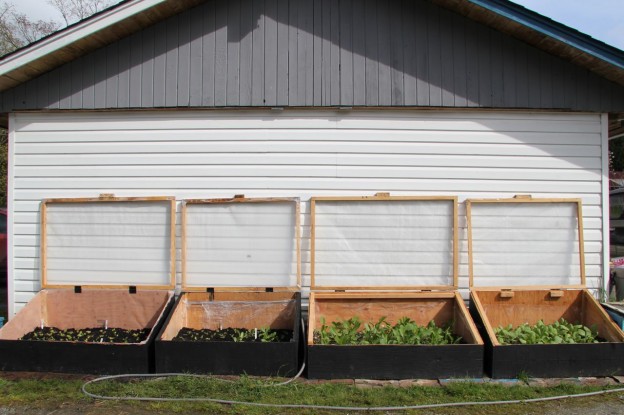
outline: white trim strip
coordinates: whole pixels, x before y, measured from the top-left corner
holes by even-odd
[[[7,270],[8,318],[11,319],[15,312],[14,273],[14,227],[14,166],[14,160],[16,116],[13,112],[8,115],[8,158],[7,207],[8,216],[7,225],[8,225],[7,234],[8,239],[7,244]]]
[[[604,292],[606,296],[605,300],[608,300],[609,292],[608,293],[610,274],[610,269],[609,265],[610,259],[610,227],[609,218],[610,214],[609,203],[609,156],[608,152],[609,140],[609,123],[608,114],[604,113],[601,116],[601,127],[602,171],[602,223],[603,233],[602,237],[603,249],[603,276],[602,283]]]

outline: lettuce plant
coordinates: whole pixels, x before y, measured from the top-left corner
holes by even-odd
[[[520,344],[563,344],[586,343],[599,343],[597,330],[595,326],[590,328],[581,324],[575,324],[568,322],[563,318],[552,324],[545,324],[541,319],[534,325],[530,325],[525,323],[515,327],[511,325],[501,326],[495,329],[495,333],[499,342],[501,345]]]

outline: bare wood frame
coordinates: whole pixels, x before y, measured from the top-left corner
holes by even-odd
[[[301,287],[301,251],[300,202],[300,198],[245,198],[244,195],[237,195],[232,198],[204,199],[187,199],[182,202],[182,225],[181,248],[182,290],[189,292],[205,291],[207,287],[190,287],[187,283],[187,239],[186,235],[187,227],[187,206],[195,204],[219,204],[260,203],[287,203],[294,204],[295,210],[295,235],[297,271],[297,285],[284,287],[269,287],[279,291],[286,291],[293,292],[300,291]],[[228,292],[259,292],[263,291],[268,287],[212,287],[215,291]]]
[[[170,290],[175,288],[176,274],[176,250],[175,246],[176,228],[176,202],[175,197],[169,196],[137,197],[116,197],[110,194],[103,194],[96,198],[58,198],[44,199],[41,203],[41,212],[40,217],[41,221],[40,232],[40,254],[41,268],[42,288],[67,288],[67,285],[57,284],[49,284],[47,278],[47,234],[46,230],[47,220],[47,206],[51,204],[75,203],[85,203],[83,204],[98,203],[141,202],[161,202],[168,201],[170,204],[170,284],[166,285],[151,285],[133,284],[134,287],[142,287],[160,290]],[[129,288],[131,285],[115,285],[81,284],[90,288],[98,289],[121,288]]]
[[[392,196],[388,193],[378,193],[373,196],[313,197],[310,200],[311,229],[310,234],[311,245],[310,249],[311,255],[310,261],[311,265],[311,290],[326,290],[343,291],[352,290],[356,291],[401,290],[423,291],[444,290],[456,290],[458,285],[458,200],[457,196]],[[316,202],[360,202],[397,201],[410,201],[414,202],[423,201],[447,201],[453,205],[453,267],[453,285],[414,286],[320,286],[316,285],[315,274],[315,264],[316,252],[315,248],[316,240]]]
[[[471,289],[476,288],[485,291],[500,290],[503,288],[511,288],[514,290],[533,290],[537,288],[546,288],[550,289],[565,288],[586,288],[584,244],[582,204],[582,200],[578,198],[533,198],[529,196],[516,196],[515,198],[493,199],[467,199],[465,203],[466,209],[467,225],[468,247],[469,273],[469,285]],[[474,287],[473,252],[472,204],[509,204],[511,203],[547,204],[560,203],[568,203],[576,205],[579,248],[580,284],[548,285],[515,286],[511,287],[494,286],[490,287]]]

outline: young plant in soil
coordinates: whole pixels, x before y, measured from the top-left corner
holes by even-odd
[[[98,343],[139,343],[147,339],[151,329],[128,330],[119,328],[96,328],[70,329],[64,330],[54,327],[37,327],[36,329],[24,335],[20,340],[43,341],[87,342]]]
[[[563,318],[552,324],[546,324],[541,320],[534,325],[530,325],[527,323],[522,324],[514,328],[512,325],[505,326],[501,326],[495,329],[495,333],[499,342],[501,345],[520,344],[563,344],[586,343],[597,343],[601,341],[598,337],[597,329],[594,325],[591,329],[585,325],[569,323]]]
[[[394,326],[388,323],[386,317],[382,317],[375,323],[370,322],[363,325],[360,319],[356,316],[349,319],[333,322],[327,326],[325,318],[321,317],[321,328],[314,331],[314,343],[324,345],[399,345],[436,345],[457,344],[461,342],[461,337],[455,335],[452,330],[452,323],[439,328],[433,320],[425,326],[420,326],[408,317],[401,317]]]
[[[208,341],[243,342],[290,342],[293,338],[293,331],[282,329],[272,329],[268,327],[254,329],[234,328],[227,328],[219,330],[182,328],[173,339],[173,341]]]

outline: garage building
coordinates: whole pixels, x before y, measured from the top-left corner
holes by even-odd
[[[461,204],[467,197],[500,198],[528,193],[534,197],[583,198],[587,284],[598,296],[604,291],[608,266],[608,132],[620,130],[624,113],[624,52],[505,0],[128,0],[0,59],[0,110],[9,133],[9,315],[17,312],[40,290],[40,202],[46,198],[165,195],[186,198],[289,196],[302,198],[303,250],[303,286],[309,286],[309,200],[310,196],[363,195],[389,191],[392,195],[458,195]],[[467,289],[468,275],[465,220],[461,220],[460,288]]]

